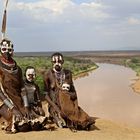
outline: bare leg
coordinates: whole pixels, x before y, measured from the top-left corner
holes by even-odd
[[[1,116],[7,121],[11,120],[12,116],[12,113],[11,112],[6,105],[2,104],[4,105],[0,106],[0,116]]]
[[[11,130],[12,122],[12,113],[11,112],[6,105],[2,104],[4,105],[0,106],[0,116],[4,118],[7,122],[7,126],[5,126],[6,128],[5,129],[6,131],[10,131]]]

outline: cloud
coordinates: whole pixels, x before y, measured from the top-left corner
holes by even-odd
[[[92,20],[108,18],[110,14],[106,13],[105,13],[104,9],[106,8],[103,4],[95,3],[96,2],[86,3],[77,4],[69,0],[39,0],[41,1],[31,2],[14,2],[16,1],[11,2],[11,5],[10,10],[13,11],[22,11],[22,13],[35,19],[40,21],[49,22],[65,22],[73,20],[81,19],[88,19],[92,18]]]
[[[140,25],[140,19],[132,17],[131,17],[129,18],[128,19],[128,23],[132,25]]]
[[[40,1],[25,3],[26,2],[21,2],[15,3],[15,5],[18,9],[33,12],[31,11],[35,12],[33,11],[38,11],[38,13],[42,11],[42,9],[45,10],[50,11],[53,13],[51,14],[58,15],[59,15],[63,13],[64,9],[70,5],[72,5],[72,2],[69,0],[64,0],[66,1],[62,0],[50,0],[52,1],[48,0],[40,0]]]
[[[110,7],[106,7],[108,6],[101,4],[103,3],[98,3],[93,2],[89,3],[81,3],[80,7],[79,5],[79,10],[81,11],[82,15],[88,18],[89,18],[102,19],[100,20],[105,19],[110,17],[109,13],[106,13],[105,10]]]
[[[119,0],[115,1],[109,0],[50,0],[10,0],[8,7],[8,20],[7,31],[9,36],[13,39],[16,44],[17,48],[14,50],[21,51],[48,51],[79,50],[98,50],[124,48],[128,49],[128,46],[139,46],[140,42],[139,38],[140,31],[139,27],[140,21],[140,0]],[[6,0],[0,0],[0,8],[3,9],[1,2]]]

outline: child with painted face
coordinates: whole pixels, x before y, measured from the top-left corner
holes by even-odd
[[[45,114],[42,108],[42,104],[40,98],[40,93],[38,85],[34,82],[36,77],[36,75],[35,68],[31,66],[27,66],[29,67],[26,67],[25,74],[25,89],[27,96],[27,102],[25,98],[24,100],[24,95],[23,98],[25,106],[29,106],[29,108],[30,108],[38,115],[45,116]]]

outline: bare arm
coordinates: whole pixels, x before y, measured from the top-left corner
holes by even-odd
[[[35,88],[36,87],[34,98],[35,96],[35,101],[39,107],[42,107],[42,105],[40,97],[40,90],[38,86],[38,85],[35,84]]]
[[[60,113],[61,112],[59,108],[57,106],[50,98],[48,94],[46,94],[45,99],[47,100],[48,104],[52,106],[57,113]]]
[[[44,89],[45,93],[44,91],[45,95],[45,98],[49,105],[52,106],[57,113],[60,113],[60,110],[56,104],[52,101],[50,97],[51,83],[51,77],[50,79],[51,72],[49,71],[45,74],[44,79]]]
[[[0,92],[0,98],[7,107],[12,110],[14,107],[13,103],[11,103],[11,102],[2,92],[1,90]]]

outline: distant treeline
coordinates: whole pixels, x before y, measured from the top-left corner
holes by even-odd
[[[36,80],[36,81],[39,86],[41,90],[42,93],[43,89],[43,76],[44,72],[52,66],[50,57],[48,55],[47,57],[43,56],[33,57],[35,56],[27,57],[17,57],[17,56],[13,59],[15,59],[18,65],[22,68],[23,74],[24,74],[25,69],[27,66],[31,66],[35,67],[37,75]],[[86,72],[90,70],[96,69],[97,67],[97,66],[93,61],[85,59],[75,59],[71,57],[64,57],[65,62],[64,64],[64,68],[66,68],[72,71],[74,77],[81,74],[81,73]]]
[[[89,50],[91,51],[62,51],[61,53],[65,56],[71,56],[69,57],[74,56],[140,56],[140,50],[101,50],[97,51],[93,50],[95,51]],[[49,56],[53,54],[55,52],[15,52],[15,56],[25,56],[23,57],[32,56]]]

